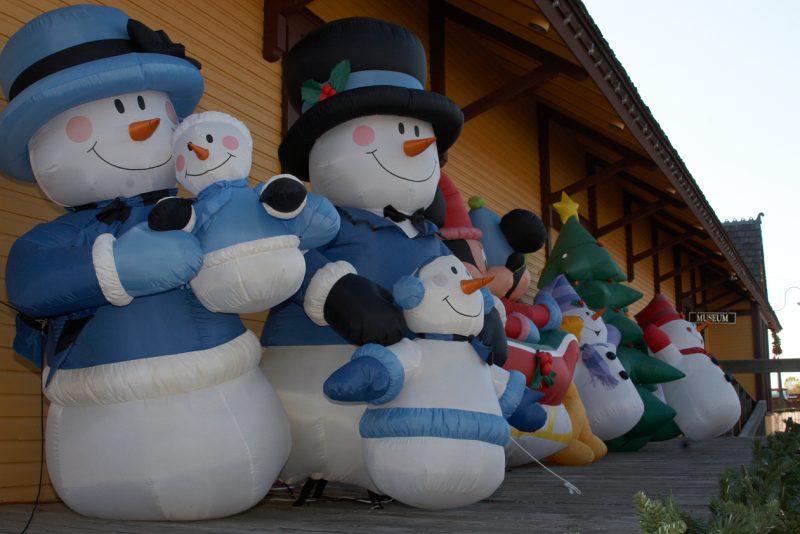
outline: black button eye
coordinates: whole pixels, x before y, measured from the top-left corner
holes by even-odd
[[[403,123],[401,121],[398,125],[398,130],[401,135],[405,133],[405,127]]]
[[[623,370],[619,372],[620,377],[624,380],[625,380],[629,379],[629,374],[624,370]]]
[[[143,96],[139,95],[137,98],[137,102],[140,109],[141,110],[145,110],[145,102]]]
[[[616,359],[617,355],[614,352],[610,351],[606,353],[606,357],[610,360],[612,360]]]
[[[420,135],[419,127],[416,124],[414,127],[414,132],[416,137],[419,137]]]
[[[453,267],[452,265],[451,270],[453,274],[457,274],[457,269],[454,265]]]
[[[206,140],[208,143],[212,143],[213,142],[213,138],[212,135],[208,134],[206,136]]]
[[[120,114],[124,113],[125,109],[123,104],[120,99],[114,99],[114,104],[117,110]]]

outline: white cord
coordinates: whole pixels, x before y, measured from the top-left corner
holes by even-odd
[[[553,471],[546,466],[523,447],[515,440],[513,436],[510,436],[511,441],[521,450],[531,458],[535,462],[551,474],[562,481],[564,486],[566,487],[571,495],[574,494],[581,495],[582,493],[576,486]]]

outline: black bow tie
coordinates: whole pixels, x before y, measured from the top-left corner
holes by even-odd
[[[399,211],[391,205],[389,205],[384,208],[383,213],[384,217],[387,217],[395,222],[401,222],[405,220],[410,221],[414,228],[421,234],[425,234],[426,232],[424,208],[420,208],[411,214],[406,214]]]

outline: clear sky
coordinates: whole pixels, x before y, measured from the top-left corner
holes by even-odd
[[[800,357],[800,288],[788,290],[788,301],[781,311],[787,289],[800,284],[800,101],[800,34],[796,28],[800,18],[800,0],[778,0],[766,3],[754,0],[582,0],[633,81],[643,99],[676,148],[721,220],[755,218],[761,211],[769,299],[780,320],[783,357]]]

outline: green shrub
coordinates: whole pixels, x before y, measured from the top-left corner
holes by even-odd
[[[642,531],[647,534],[706,534],[729,534],[758,533],[795,534],[800,532],[800,426],[790,419],[784,432],[774,434],[763,441],[754,441],[752,466],[738,469],[727,469],[720,478],[720,495],[710,503],[711,517],[707,520],[699,519],[681,511],[672,497],[655,500],[650,499],[641,491],[634,496],[634,502]]]

